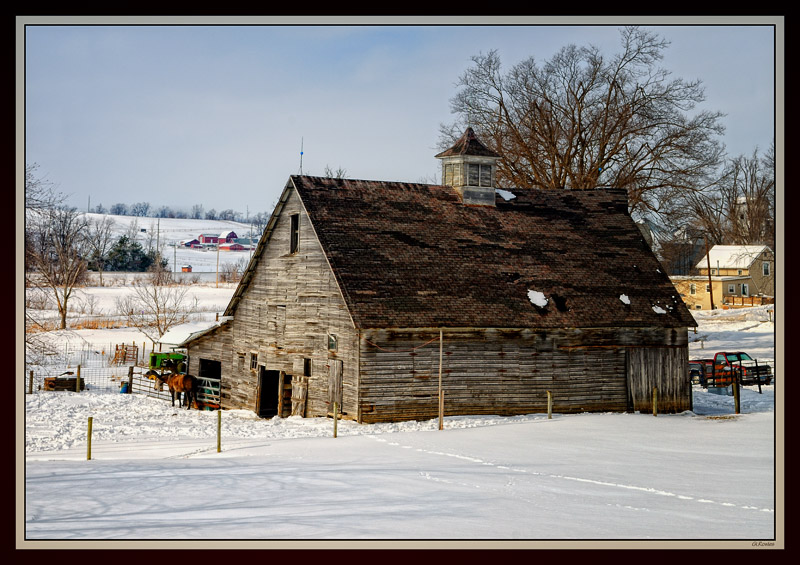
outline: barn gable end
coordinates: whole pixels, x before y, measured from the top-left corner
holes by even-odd
[[[356,334],[345,303],[312,226],[296,191],[290,182],[285,189],[280,202],[245,274],[225,312],[232,320],[229,324],[229,352],[216,351],[222,363],[223,408],[250,408],[264,416],[292,414],[292,397],[302,397],[302,405],[295,401],[295,411],[304,416],[323,416],[332,411],[327,392],[331,365],[341,364],[344,411],[355,414]],[[191,359],[208,350],[201,342],[186,344]],[[336,348],[328,347],[331,339],[335,340]],[[280,405],[276,404],[273,397],[281,397]],[[293,251],[292,237],[298,237]],[[292,233],[292,223],[296,221],[296,230]]]

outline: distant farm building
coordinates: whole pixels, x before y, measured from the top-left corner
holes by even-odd
[[[219,234],[200,234],[198,238],[200,244],[217,244],[219,240]]]
[[[219,246],[220,251],[243,251],[247,249],[245,246],[239,243],[220,243]]]

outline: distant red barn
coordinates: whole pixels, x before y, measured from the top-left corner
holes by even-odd
[[[220,251],[242,251],[246,249],[242,244],[236,243],[220,243],[219,247]]]

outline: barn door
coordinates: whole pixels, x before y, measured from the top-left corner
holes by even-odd
[[[308,377],[303,376],[301,377],[297,377],[292,380],[291,405],[291,415],[305,417],[306,403],[308,388]]]
[[[342,413],[342,402],[343,396],[342,392],[343,372],[343,363],[341,360],[329,359],[329,371],[328,390],[329,396],[328,401],[329,405],[329,409],[332,413],[334,401],[337,403],[339,413]]]
[[[278,414],[279,389],[279,385],[281,374],[279,371],[271,370],[266,370],[264,366],[260,366],[259,371],[257,405],[257,413],[259,417],[270,417]]]

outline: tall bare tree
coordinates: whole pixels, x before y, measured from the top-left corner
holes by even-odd
[[[134,283],[133,288],[133,294],[117,300],[116,306],[119,313],[126,318],[129,325],[135,327],[154,343],[158,341],[171,327],[187,322],[192,312],[197,306],[197,298],[193,302],[187,298],[188,287],[172,284],[169,275],[162,270],[156,267],[148,278]]]
[[[495,50],[472,58],[473,64],[456,83],[460,89],[451,102],[452,111],[459,116],[456,123],[442,126],[442,147],[451,144],[470,124],[486,145],[501,155],[498,165],[498,182],[507,187],[549,189],[590,189],[605,185],[628,189],[630,211],[641,216],[659,216],[667,212],[683,193],[706,188],[724,151],[717,137],[723,133],[719,112],[702,111],[690,114],[705,97],[701,82],[671,78],[670,73],[657,65],[669,43],[657,35],[637,27],[621,28],[621,52],[607,58],[597,47],[568,45],[541,64],[531,57],[502,72],[500,58]]]
[[[711,244],[767,245],[774,250],[775,238],[775,188],[774,143],[764,154],[759,157],[757,147],[749,157],[741,155],[728,161],[721,174],[720,178],[710,191],[693,195],[690,201],[692,211],[702,229],[708,236]]]
[[[103,286],[103,273],[105,265],[106,256],[112,247],[114,241],[113,226],[114,222],[107,215],[100,218],[87,220],[87,242],[91,251],[90,260],[90,266],[98,270],[100,281],[100,286]]]
[[[76,286],[83,281],[87,267],[86,257],[89,251],[86,234],[87,226],[86,218],[74,208],[61,206],[30,211],[26,217],[26,278],[28,284],[49,290],[55,299],[60,319],[60,329],[65,329],[68,311],[68,303]]]
[[[26,210],[36,210],[50,208],[61,204],[64,200],[64,195],[57,191],[55,183],[40,175],[38,171],[39,166],[36,162],[31,164],[26,164],[25,179],[25,206]]]

